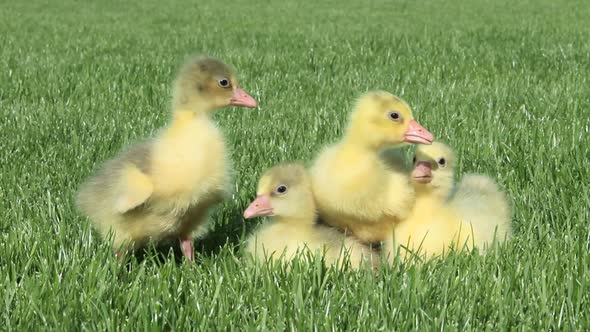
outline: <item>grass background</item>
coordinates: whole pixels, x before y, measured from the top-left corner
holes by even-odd
[[[0,6],[0,249],[0,313],[6,330],[200,329],[249,330],[321,329],[398,330],[415,329],[590,329],[590,321],[589,140],[590,6],[585,0],[465,1],[346,0],[340,1],[169,1],[1,1]],[[497,179],[513,199],[515,240],[484,257],[468,253],[430,262],[421,268],[399,265],[384,269],[377,279],[367,273],[326,269],[318,262],[297,264],[289,274],[282,268],[253,266],[242,260],[238,244],[255,223],[244,223],[239,215],[254,194],[258,175],[267,167],[284,160],[308,160],[340,135],[352,102],[359,93],[377,88],[397,93],[411,104],[419,121],[442,140],[454,146],[460,156],[459,173],[483,172]],[[119,267],[109,248],[90,230],[87,220],[74,210],[73,195],[79,184],[97,164],[114,155],[124,145],[153,133],[168,121],[169,85],[180,62],[194,51],[218,56],[238,68],[241,85],[261,102],[258,110],[227,109],[215,115],[231,148],[236,171],[235,197],[216,209],[213,232],[198,245],[202,252],[200,264],[189,266],[151,250],[125,268]]]

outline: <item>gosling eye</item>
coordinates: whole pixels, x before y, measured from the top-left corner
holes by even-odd
[[[223,88],[229,88],[230,86],[231,85],[229,80],[225,78],[223,78],[218,80],[218,85]]]
[[[441,158],[437,161],[438,163],[441,167],[445,167],[446,166],[446,162],[445,158]]]
[[[397,122],[398,121],[401,119],[401,115],[397,112],[395,111],[391,111],[393,112],[389,112],[388,115],[390,119]]]
[[[279,185],[275,190],[276,193],[280,195],[282,195],[286,194],[288,190],[287,186],[283,185]]]

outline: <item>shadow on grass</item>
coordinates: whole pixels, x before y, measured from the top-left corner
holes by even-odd
[[[202,257],[212,257],[218,255],[224,246],[228,246],[235,251],[239,251],[241,244],[241,239],[250,234],[257,224],[256,222],[244,221],[242,214],[242,210],[237,208],[225,209],[221,213],[220,209],[210,217],[214,226],[205,237],[194,241],[195,261],[198,265]],[[163,263],[173,258],[177,264],[182,264],[185,260],[178,241],[171,239],[160,243],[156,245],[151,245],[137,251],[133,255],[139,264],[147,259],[152,259],[160,263]],[[228,220],[223,224],[216,223],[217,220]]]

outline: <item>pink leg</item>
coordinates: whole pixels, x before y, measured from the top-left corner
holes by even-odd
[[[180,240],[181,247],[184,255],[188,261],[193,261],[193,243],[191,238],[185,237],[181,237]]]
[[[115,255],[116,255],[119,262],[122,262],[124,259],[124,253],[121,251],[115,251]]]

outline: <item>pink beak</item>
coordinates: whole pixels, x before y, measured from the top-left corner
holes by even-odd
[[[272,206],[270,202],[270,197],[267,195],[259,195],[248,207],[245,211],[243,215],[245,219],[250,219],[255,217],[266,216],[272,216],[274,213]]]
[[[233,94],[228,105],[237,106],[241,106],[251,108],[255,108],[257,105],[257,101],[242,89],[238,87],[233,91]]]
[[[419,161],[412,172],[412,177],[416,182],[423,183],[430,183],[432,180],[431,164],[429,162]]]
[[[416,120],[411,120],[408,125],[408,128],[404,136],[404,141],[408,143],[413,143],[431,145],[434,139],[433,134],[420,125]]]

